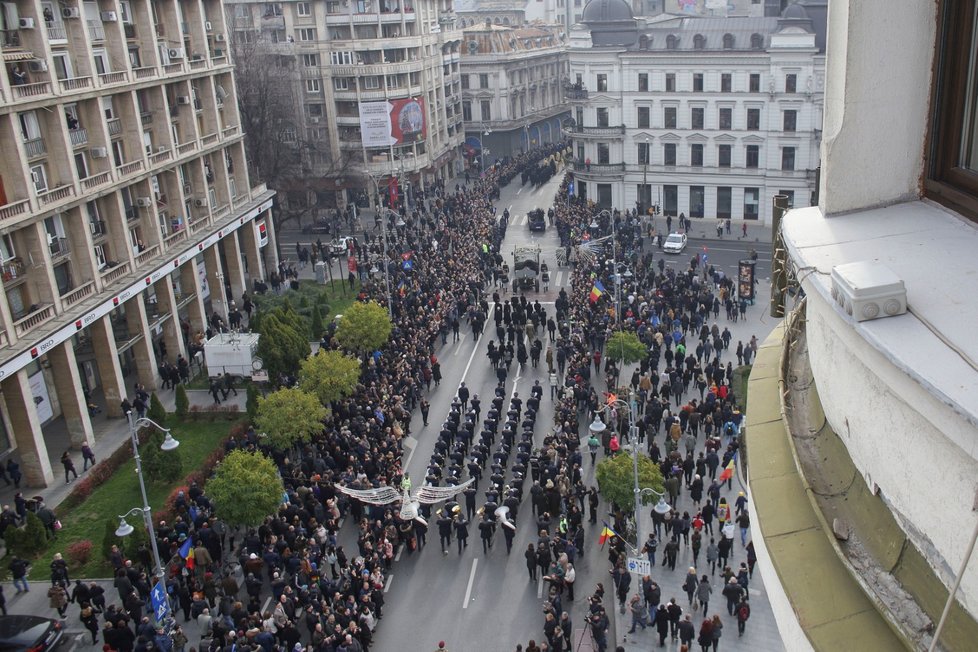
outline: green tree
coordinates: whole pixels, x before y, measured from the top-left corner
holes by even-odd
[[[269,374],[270,379],[273,383],[283,374],[293,373],[299,366],[300,362],[308,356],[310,352],[308,337],[305,332],[294,327],[291,315],[280,309],[267,314],[262,318],[260,326],[260,337],[257,352]]]
[[[172,482],[182,477],[183,469],[182,459],[179,447],[169,451],[163,451],[160,447],[164,440],[164,434],[154,428],[152,433],[144,444],[140,445],[141,464],[146,477],[152,482],[161,483],[167,483]]]
[[[618,511],[631,512],[634,506],[634,464],[630,453],[624,451],[616,456],[604,459],[596,466],[596,477],[600,493],[604,499],[613,504]],[[659,493],[664,491],[663,480],[660,470],[647,455],[640,453],[638,461],[639,477],[639,489],[650,488]],[[648,491],[642,495],[642,505],[649,504],[658,499]]]
[[[151,396],[149,408],[147,412],[147,417],[162,426],[166,426],[167,413],[162,403],[155,392]]]
[[[391,320],[385,309],[373,300],[368,302],[355,302],[343,315],[336,332],[337,341],[345,349],[362,355],[374,351],[386,343],[390,335],[392,328]]]
[[[250,383],[247,388],[246,410],[248,415],[249,422],[253,424],[257,418],[258,410],[258,403],[260,396],[259,390],[254,383]]]
[[[310,329],[312,338],[318,340],[323,336],[324,328],[322,313],[318,304],[312,308],[311,324]]]
[[[242,450],[234,450],[225,457],[216,468],[214,476],[207,482],[207,493],[215,505],[217,516],[232,526],[256,526],[262,523],[267,515],[275,512],[281,501],[284,490],[283,483],[273,462],[259,452],[249,452]]]
[[[150,546],[150,540],[148,531],[142,518],[139,518],[138,522],[134,521],[131,522],[134,528],[132,533],[124,537],[119,538],[119,545],[127,559],[139,559],[139,555],[141,546]]]
[[[648,353],[647,347],[643,344],[635,333],[628,331],[617,331],[610,336],[605,346],[605,356],[617,362],[622,366],[639,362],[647,357]]]
[[[308,441],[312,436],[322,431],[327,412],[316,396],[300,389],[284,388],[259,399],[257,417],[254,424],[258,431],[265,433],[268,445],[277,450],[287,450],[298,443]]]
[[[325,405],[346,397],[353,393],[360,376],[361,361],[336,350],[320,350],[317,354],[302,361],[299,373],[299,385],[302,390],[314,395]]]
[[[46,549],[49,544],[48,534],[42,522],[33,512],[28,511],[24,527],[9,526],[5,532],[4,538],[6,545],[15,555],[28,559],[34,558]]]
[[[189,401],[185,387],[182,383],[177,385],[175,393],[175,411],[177,416],[181,419],[186,418],[189,412]]]

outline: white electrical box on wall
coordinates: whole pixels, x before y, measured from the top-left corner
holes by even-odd
[[[880,263],[869,261],[860,261],[836,265],[832,271],[832,297],[844,312],[857,321],[865,321],[904,314],[907,310],[907,295],[904,283],[892,270]]]

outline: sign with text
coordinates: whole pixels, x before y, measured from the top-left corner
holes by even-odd
[[[754,301],[755,275],[755,262],[751,260],[741,260],[738,264],[738,298]]]
[[[396,139],[392,135],[391,109],[394,107],[387,101],[381,102],[362,102],[359,106],[359,115],[362,143],[364,147],[388,147],[396,143]]]
[[[627,568],[629,572],[642,576],[651,575],[651,562],[647,559],[629,557],[627,560]]]

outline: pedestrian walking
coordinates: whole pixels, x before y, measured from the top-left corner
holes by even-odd
[[[708,577],[704,574],[701,578],[696,589],[696,598],[702,608],[704,617],[707,615],[708,607],[712,590]]]
[[[49,601],[49,607],[57,610],[58,614],[62,619],[66,616],[68,604],[68,597],[64,587],[59,584],[53,584],[49,589],[47,594]]]
[[[27,580],[27,576],[29,569],[29,565],[27,561],[14,556],[8,566],[17,594],[29,591],[29,585]]]
[[[747,620],[748,620],[751,614],[751,609],[748,601],[745,595],[741,600],[736,612],[737,616],[738,636],[742,636],[745,630]]]
[[[66,484],[70,483],[71,479],[75,479],[79,478],[69,451],[65,450],[61,457],[61,462],[63,465],[65,472],[65,478]],[[73,478],[68,477],[73,474]]]
[[[96,458],[94,453],[90,446],[86,443],[81,446],[81,452],[83,456],[84,463],[83,464],[83,471],[87,470],[90,466],[94,467],[96,463]]]

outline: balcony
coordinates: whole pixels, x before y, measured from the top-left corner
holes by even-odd
[[[46,147],[43,138],[39,137],[23,141],[28,158],[34,158],[46,155]]]
[[[272,15],[268,16],[262,16],[261,21],[261,28],[264,29],[279,30],[285,28],[285,23],[284,16],[278,15]]]
[[[134,69],[133,71],[136,79],[139,80],[149,79],[157,76],[158,72],[157,68],[153,66],[147,66]]]
[[[46,28],[49,40],[54,44],[64,43],[67,42],[67,32],[63,25],[48,22],[46,24]]]
[[[584,101],[588,100],[588,89],[568,87],[569,88],[565,88],[564,96],[569,101]]]
[[[152,123],[154,118],[153,113],[149,111],[145,111],[140,113],[140,121],[143,126],[146,126]]]
[[[70,248],[68,240],[66,237],[58,237],[54,236],[49,238],[49,249],[52,260],[57,260],[68,256],[70,252]]]
[[[233,125],[226,127],[222,130],[222,136],[226,139],[237,135],[238,131],[238,125]]]
[[[13,48],[20,47],[21,42],[20,39],[20,35],[18,30],[0,30],[0,44],[6,48]]]
[[[157,244],[145,249],[135,256],[135,260],[137,267],[142,265],[159,254],[161,245]]]
[[[87,130],[79,127],[75,129],[69,130],[69,137],[72,147],[78,147],[87,145],[88,141],[88,137]]]
[[[254,25],[252,15],[246,15],[244,16],[234,16],[234,28],[250,28]]]
[[[94,239],[98,239],[107,235],[107,227],[104,220],[90,220],[89,223],[91,234]]]
[[[92,20],[88,20],[87,25],[90,38],[93,41],[101,41],[105,40],[105,35],[104,28],[101,21]]]
[[[14,97],[17,99],[31,98],[49,94],[52,92],[51,83],[47,81],[37,83],[17,85],[12,87]]]
[[[112,181],[111,171],[106,171],[86,178],[81,181],[82,187],[87,191],[93,190]]]
[[[25,272],[25,266],[20,258],[13,258],[0,264],[0,276],[5,284],[23,277]]]
[[[119,136],[122,132],[122,126],[120,118],[115,118],[107,120],[107,125],[108,131],[110,136]]]
[[[218,138],[218,133],[214,133],[208,134],[201,137],[201,142],[202,146],[207,146],[217,142]]]
[[[26,336],[29,332],[52,319],[55,315],[53,304],[49,304],[40,307],[19,320],[14,322],[14,329],[19,337]]]
[[[64,93],[90,88],[92,83],[92,77],[88,76],[83,77],[79,77],[63,79],[59,80],[60,87]]]
[[[164,66],[164,73],[168,75],[173,74],[177,74],[185,72],[184,64],[181,62],[177,62],[175,63],[171,63]]]
[[[132,23],[125,23],[124,26],[125,39],[137,39],[137,33],[135,25]]]
[[[116,266],[109,268],[101,273],[103,284],[109,284],[128,274],[130,271],[130,262],[125,262],[116,265]]]
[[[157,153],[150,155],[149,159],[151,166],[155,166],[164,163],[172,158],[172,150],[168,149],[164,149],[163,151],[158,151]]]
[[[76,288],[61,296],[63,308],[67,308],[71,306],[85,298],[94,294],[95,288],[94,281],[90,281]]]
[[[38,199],[41,205],[45,206],[59,202],[74,196],[75,193],[74,186],[70,185],[64,185],[57,188],[40,193],[39,192]]]
[[[143,170],[144,165],[142,160],[136,160],[122,165],[116,168],[117,174],[120,178],[134,174]]]
[[[613,126],[593,126],[589,127],[577,125],[568,128],[564,128],[564,132],[571,136],[581,138],[617,138],[623,136],[625,132],[625,125]]]
[[[128,71],[119,71],[113,72],[104,73],[99,75],[100,81],[102,85],[106,85],[128,83],[129,80]]]
[[[163,240],[163,244],[168,248],[184,240],[188,237],[188,231],[185,229],[181,229],[169,235]]]
[[[0,207],[0,222],[22,215],[28,212],[30,208],[30,204],[28,200],[23,200],[18,202],[10,203]]]
[[[181,156],[195,151],[197,147],[196,141],[191,141],[177,146],[177,153]]]
[[[625,163],[607,164],[589,164],[582,162],[574,161],[573,166],[574,172],[587,176],[620,176],[624,174],[625,168]]]
[[[125,208],[125,216],[128,221],[135,221],[139,219],[139,214],[138,210],[136,206],[129,206]]]

